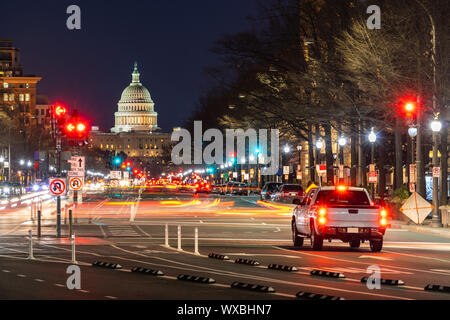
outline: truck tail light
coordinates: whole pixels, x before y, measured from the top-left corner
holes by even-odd
[[[326,223],[326,219],[327,211],[325,208],[319,208],[318,213],[318,220],[319,224],[323,225],[324,224]]]
[[[387,225],[387,215],[388,215],[386,210],[384,209],[383,208],[380,212],[380,225],[384,227],[385,226]]]

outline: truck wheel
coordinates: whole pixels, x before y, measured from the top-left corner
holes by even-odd
[[[353,240],[348,243],[350,243],[350,247],[353,248],[359,248],[360,246],[360,242],[361,244],[360,240]]]
[[[380,252],[382,250],[383,244],[383,239],[379,239],[381,240],[370,240],[370,247],[372,252]]]
[[[295,225],[295,223],[296,222],[292,221],[292,236],[294,248],[295,247],[301,248],[303,246],[304,238],[300,236]]]
[[[311,245],[314,250],[321,250],[323,246],[323,238],[315,232],[315,230],[314,226],[311,226]]]

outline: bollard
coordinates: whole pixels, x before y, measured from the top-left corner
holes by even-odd
[[[29,230],[29,241],[30,239],[29,246],[29,255],[28,259],[31,260],[35,260],[33,253],[33,243],[32,234],[32,230]]]
[[[181,225],[178,225],[178,250],[181,251],[182,251],[181,244]]]
[[[131,205],[130,214],[130,222],[134,222],[134,218],[133,213],[134,213],[135,205],[133,204]]]
[[[42,237],[41,236],[41,211],[39,210],[37,211],[38,225],[38,238]]]
[[[167,223],[165,226],[165,246],[168,247],[169,247],[169,228]]]
[[[74,224],[77,224],[78,222],[78,218],[76,214],[75,214],[74,218],[75,216],[74,220]],[[76,207],[76,206],[74,203],[73,206],[74,210]]]
[[[70,261],[74,264],[77,264],[76,258],[75,247],[75,235],[73,235],[71,236],[72,248],[72,261]]]
[[[196,226],[195,231],[195,247],[194,245],[195,250],[195,252],[194,250],[195,255],[200,255],[198,248],[198,229]]]
[[[69,210],[69,238],[71,237],[73,233],[72,226],[72,210]]]

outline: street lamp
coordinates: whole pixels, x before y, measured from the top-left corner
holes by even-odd
[[[377,139],[377,136],[375,132],[374,133],[374,128],[372,127],[371,131],[368,136],[368,139],[371,144],[371,163],[374,167],[375,166],[374,161],[374,145]],[[374,199],[375,193],[375,185],[376,184],[372,183],[372,199]]]
[[[316,142],[316,146],[318,150],[319,148],[319,150],[323,148],[323,140],[321,138]]]
[[[438,189],[439,177],[435,177],[435,169],[439,168],[438,149],[438,134],[442,127],[442,123],[438,119],[437,114],[434,119],[431,123],[431,127],[433,134],[433,160],[432,158],[433,166],[433,192],[432,199],[433,205],[432,220],[431,227],[442,227],[442,224],[440,220],[439,212],[439,208]]]
[[[347,143],[347,139],[343,136],[341,136],[338,140],[338,145],[340,146],[338,154],[338,168],[339,176],[337,180],[340,181],[341,177],[340,177],[342,174],[342,179],[344,179],[344,171],[343,169],[341,173],[340,166],[342,164],[344,168],[344,148]]]
[[[299,156],[299,164],[298,171],[302,172],[301,161],[301,155],[302,147],[303,146],[299,145],[298,144],[297,149]]]
[[[284,153],[289,153],[291,150],[289,146],[287,144],[284,148]]]

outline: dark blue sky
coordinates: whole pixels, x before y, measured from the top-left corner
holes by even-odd
[[[245,30],[250,27],[245,17],[256,14],[256,0],[154,0],[114,1],[92,0],[87,1],[43,0],[26,0],[22,1],[1,1],[0,38],[13,39],[16,47],[20,48],[25,73],[38,75],[43,78],[38,87],[38,93],[48,95],[52,102],[57,100],[65,102],[70,106],[76,103],[77,107],[93,119],[93,123],[107,130],[113,126],[113,117],[121,92],[130,83],[134,60],[138,61],[141,74],[141,81],[149,90],[156,105],[155,109],[159,114],[159,125],[166,131],[181,124],[193,110],[200,94],[208,87],[207,78],[203,73],[204,67],[218,63],[218,58],[208,50],[222,34]],[[79,32],[66,29],[66,8],[72,4],[80,5],[82,16],[82,28]]]

